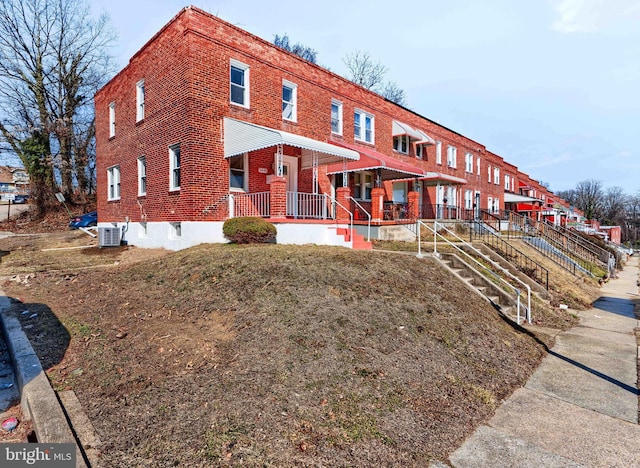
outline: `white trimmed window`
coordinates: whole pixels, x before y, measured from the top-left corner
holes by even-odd
[[[493,199],[492,197],[488,197],[487,200],[487,212],[488,210],[491,214],[493,207]]]
[[[453,146],[448,146],[447,151],[447,167],[454,168],[458,167],[457,166],[457,148]]]
[[[180,144],[176,144],[169,147],[170,171],[170,191],[180,190],[181,178],[180,170],[181,164],[181,155]]]
[[[494,183],[495,185],[499,185],[500,183],[500,168],[496,167],[494,167]]]
[[[471,210],[473,206],[473,191],[471,190],[465,190],[464,201],[465,204],[464,208],[468,210]]]
[[[343,106],[342,102],[336,100],[332,100],[331,107],[331,132],[338,135],[342,135],[343,131]]]
[[[109,104],[109,137],[111,138],[115,136],[116,131],[115,110],[115,102],[113,102]]]
[[[145,91],[144,80],[140,80],[136,85],[136,122],[143,120],[145,116]]]
[[[108,184],[108,200],[116,200],[120,199],[120,166],[114,166],[108,169],[107,168]]]
[[[297,85],[286,80],[283,80],[282,91],[282,119],[297,122]]]
[[[514,192],[515,192],[515,181],[514,177],[511,177],[511,191]]]
[[[436,141],[436,164],[442,165],[442,145],[441,141]]]
[[[399,152],[404,154],[408,154],[409,150],[409,137],[410,136],[406,135],[393,136],[393,147],[394,151]]]
[[[473,162],[474,156],[470,153],[466,153],[465,156],[465,172],[469,173],[473,173]]]
[[[480,156],[478,156],[476,161],[477,175],[480,176],[481,168],[481,160]]]
[[[447,203],[450,206],[457,206],[457,189],[453,186],[448,186],[446,191]]]
[[[246,153],[229,158],[229,186],[231,191],[248,191],[248,179],[246,170],[248,166],[247,162],[248,154]]]
[[[139,157],[137,162],[138,170],[138,195],[141,196],[146,195],[147,190],[146,181],[147,183],[146,170],[146,157],[142,156]]]
[[[426,145],[422,144],[417,144],[416,147],[416,158],[419,159],[425,159],[427,153],[426,152]]]
[[[488,165],[488,182],[491,183],[492,179],[492,174],[491,167],[492,166]]]
[[[230,65],[230,103],[249,108],[249,66],[231,58]]]
[[[374,143],[374,116],[363,111],[359,110],[354,110],[354,138],[357,140],[364,141],[370,143]]]
[[[494,198],[493,200],[493,204],[492,213],[494,213],[496,214],[500,212],[500,199],[498,198]]]
[[[504,181],[505,185],[504,186],[505,190],[510,190],[510,177],[509,175],[505,175],[504,177]]]
[[[370,172],[355,172],[354,175],[354,198],[362,200],[371,200],[371,194],[373,183],[373,174]]]

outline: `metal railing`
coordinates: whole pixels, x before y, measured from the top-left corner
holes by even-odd
[[[229,213],[231,217],[246,217],[250,216],[255,217],[263,217],[268,218],[270,215],[270,192],[257,192],[255,193],[231,193],[228,195],[229,205]]]
[[[531,236],[535,236],[547,242],[548,247],[539,241],[523,238],[526,242],[535,247],[546,256],[550,258],[576,276],[578,270],[582,271],[593,276],[596,264],[606,268],[607,262],[600,259],[599,253],[595,252],[592,247],[605,251],[607,261],[610,253],[594,244],[589,246],[586,240],[580,239],[565,232],[545,221],[539,221],[513,213],[510,214],[510,227],[516,226],[522,231]],[[549,250],[548,246],[554,248]]]
[[[371,215],[356,199],[350,196],[346,198],[349,199],[354,202],[355,205],[366,215],[368,219],[367,232],[367,242],[370,242],[371,223],[371,219],[372,219]]]
[[[298,219],[333,219],[333,207],[330,201],[331,197],[325,194],[316,194],[297,192],[286,192],[286,216]]]
[[[423,219],[474,219],[473,210],[469,209],[465,209],[454,205],[444,204],[427,204],[422,206],[420,212],[420,217]]]
[[[548,270],[531,258],[496,234],[485,228],[483,223],[474,220],[469,222],[470,226],[470,241],[476,240],[480,240],[516,267],[517,269],[533,279],[538,283],[542,285],[548,290],[549,288],[549,274]]]
[[[438,236],[449,245],[476,264],[478,268],[497,280],[501,284],[516,293],[517,319],[517,323],[520,324],[521,314],[521,296],[521,290],[517,288],[503,278],[494,271],[481,263],[474,257],[454,243],[438,232],[438,225],[450,235],[459,240],[459,242],[471,249],[480,257],[507,276],[524,287],[527,292],[527,305],[525,308],[527,322],[531,324],[531,291],[530,286],[515,276],[481,252],[472,245],[462,239],[438,221],[434,221],[432,228],[420,220],[417,221],[418,241],[418,258],[422,258],[420,227],[423,226],[433,233],[433,251],[434,255],[439,256],[437,249],[437,240]]]

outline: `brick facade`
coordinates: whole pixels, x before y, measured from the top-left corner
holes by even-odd
[[[368,147],[429,172],[443,174],[442,178],[419,182],[406,177],[406,193],[420,192],[411,195],[412,210],[417,212],[417,205],[437,204],[436,186],[456,188],[455,200],[448,200],[447,205],[463,207],[465,190],[480,194],[481,209],[487,208],[489,197],[500,200],[499,210],[504,208],[504,174],[516,176],[515,191],[523,177],[533,186],[533,181],[479,143],[385,99],[323,68],[310,63],[197,8],[187,6],[132,57],[128,65],[97,93],[95,98],[97,157],[98,209],[100,222],[221,221],[228,217],[229,161],[224,158],[223,118],[228,117],[326,142],[340,142]],[[274,146],[249,153],[246,171],[249,192],[270,192],[272,196],[282,197],[283,181],[275,178]],[[442,164],[436,163],[436,145],[428,146],[421,160],[416,157],[414,144],[407,155],[393,151],[392,125],[394,119],[422,131],[442,145]],[[230,64],[233,59],[249,68],[249,104],[247,108],[230,103]],[[360,110],[374,116],[374,138],[371,144],[354,139],[354,110]],[[297,118],[294,123],[282,119],[282,91],[283,79],[296,85],[297,99]],[[180,190],[170,190],[170,146],[180,144]],[[107,170],[115,165],[120,168],[120,197],[116,200],[107,200]],[[332,186],[333,176],[327,176],[325,167],[319,166],[318,189],[319,193],[338,194],[343,201],[347,191]],[[331,100],[342,102],[342,135],[331,133]],[[312,171],[301,167],[298,159],[298,191],[314,192]],[[144,80],[144,119],[136,123],[136,84]],[[146,159],[147,193],[138,196],[138,157]],[[447,146],[456,147],[458,164],[447,165]],[[109,105],[115,104],[115,136],[110,137]],[[393,200],[393,181],[384,181],[384,201]],[[298,147],[283,146],[284,155],[298,158],[302,153]],[[500,181],[488,180],[488,167],[500,169]],[[473,170],[465,171],[466,153],[473,155]],[[349,174],[349,193],[353,194],[353,174]],[[276,216],[284,215],[284,207],[278,204]],[[383,215],[377,202],[374,219]],[[450,180],[466,179],[464,186]]]

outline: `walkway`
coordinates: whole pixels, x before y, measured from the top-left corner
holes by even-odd
[[[638,257],[630,258],[620,277],[602,286],[602,295],[592,309],[579,313],[580,325],[557,336],[556,344],[524,387],[516,391],[497,411],[488,424],[478,428],[450,458],[450,463],[455,467],[622,467],[640,466],[640,427],[638,421],[638,346],[634,332],[639,322],[634,316],[634,305],[640,303],[636,282],[638,278]]]

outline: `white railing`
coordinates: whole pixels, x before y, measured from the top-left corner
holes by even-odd
[[[480,269],[485,271],[493,277],[499,282],[515,292],[517,297],[517,323],[520,324],[521,314],[521,291],[498,275],[491,269],[482,264],[475,258],[438,232],[438,225],[450,235],[459,240],[459,242],[471,248],[475,253],[516,282],[520,284],[526,289],[527,293],[526,320],[531,325],[531,291],[530,286],[512,274],[480,251],[472,245],[462,239],[441,223],[434,221],[432,228],[419,219],[416,223],[418,235],[418,258],[422,258],[420,225],[423,226],[433,233],[434,240],[433,243],[433,251],[434,255],[438,256],[437,247],[437,240],[438,236],[452,247],[475,263]]]
[[[329,197],[325,194],[316,194],[296,192],[286,192],[286,215],[298,219],[320,219],[324,220],[333,218],[333,212]]]
[[[270,192],[258,192],[254,193],[229,193],[229,217],[246,217],[250,216],[255,217],[270,217]]]
[[[354,198],[350,196],[347,198],[353,201],[357,207],[367,215],[368,219],[367,240],[367,242],[370,242],[371,219],[371,214]]]

